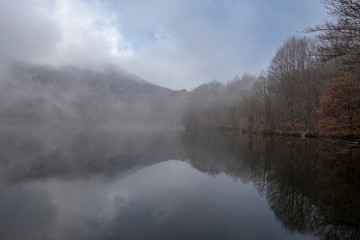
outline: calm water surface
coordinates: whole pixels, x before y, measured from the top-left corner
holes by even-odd
[[[201,133],[189,136],[173,130],[130,130],[102,128],[24,129],[1,129],[0,145],[0,239],[360,239],[360,165],[359,151],[350,147],[347,143],[284,138],[266,138],[245,136],[229,133]]]

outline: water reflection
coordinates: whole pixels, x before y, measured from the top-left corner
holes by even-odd
[[[144,129],[117,129],[105,128],[62,128],[58,129],[40,128],[24,128],[1,130],[0,141],[0,163],[7,165],[6,175],[13,182],[17,182],[26,181],[30,179],[67,178],[92,177],[96,175],[107,178],[111,178],[130,173],[142,168],[164,160],[181,158],[181,144],[177,131],[171,131]]]
[[[357,239],[359,235],[360,209],[359,151],[345,143],[297,139],[251,137],[228,133],[208,132],[189,136],[170,130],[87,128],[63,128],[59,129],[13,129],[1,130],[0,139],[0,239],[240,239],[311,239],[315,236],[320,239]]]
[[[349,148],[349,143],[339,142],[335,143],[327,140],[311,140],[288,138],[268,138],[252,136],[244,137],[234,134],[226,133],[207,132],[193,136],[188,136],[185,142],[187,155],[193,167],[212,175],[224,172],[244,182],[252,182],[260,194],[264,195],[277,218],[289,231],[307,234],[312,234],[322,239],[359,239],[360,233],[360,153],[353,148]]]

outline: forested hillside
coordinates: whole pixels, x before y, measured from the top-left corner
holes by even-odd
[[[314,33],[310,36],[294,36],[287,38],[279,48],[269,64],[267,69],[258,76],[244,75],[241,79],[237,79],[225,85],[215,82],[202,85],[190,92],[189,102],[184,113],[184,124],[189,131],[196,131],[200,128],[218,127],[237,128],[247,131],[265,133],[320,135],[355,138],[359,138],[360,128],[360,2],[351,0],[325,0],[324,4],[328,10],[329,17],[322,25],[305,29],[304,34]],[[252,87],[246,86],[246,81],[253,83]],[[244,86],[238,87],[240,83]]]

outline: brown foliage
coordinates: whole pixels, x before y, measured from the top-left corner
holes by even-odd
[[[325,135],[337,136],[354,135],[360,134],[360,79],[351,74],[347,74],[343,76],[335,78],[333,82],[327,87],[320,100],[319,115],[320,116],[319,127],[320,134]]]

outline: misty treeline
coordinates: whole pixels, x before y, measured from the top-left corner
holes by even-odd
[[[242,128],[247,131],[300,134],[315,134],[341,136],[358,134],[360,130],[360,2],[351,0],[325,0],[324,2],[330,17],[323,25],[306,29],[307,33],[318,33],[316,37],[301,37],[293,36],[286,39],[278,49],[269,64],[267,70],[262,72],[259,76],[244,75],[241,79],[237,77],[232,81],[224,85],[215,81],[207,84],[202,85],[192,91],[183,117],[186,128],[191,131],[195,131],[199,128],[220,127],[229,127]],[[253,86],[248,90],[242,86],[247,81],[254,81]]]
[[[0,78],[0,126],[19,125],[23,126],[34,125],[103,125],[127,127],[172,127],[185,126],[186,131],[195,132],[201,128],[231,128],[254,132],[262,132],[342,136],[348,135],[353,137],[359,134],[360,126],[360,2],[351,0],[323,0],[329,12],[329,19],[322,25],[306,29],[307,33],[316,33],[317,37],[299,37],[295,36],[287,38],[277,50],[265,71],[258,76],[246,74],[241,77],[236,77],[225,84],[215,81],[203,84],[189,92],[185,90],[175,91],[154,85],[113,66],[96,69],[83,69],[72,67],[60,67],[36,66],[26,63],[13,63],[8,68],[2,67]]]
[[[246,110],[243,109],[242,99],[247,93],[256,80],[257,77],[246,74],[241,77],[241,78],[237,76],[226,84],[221,83],[215,80],[201,85],[190,92],[188,98],[183,115],[183,121],[187,131],[197,131],[198,128],[205,127],[216,127],[233,126],[231,127],[239,126],[242,112]]]

